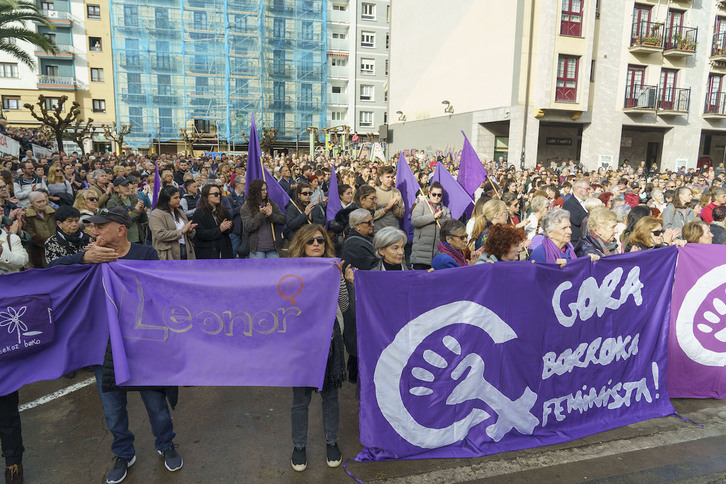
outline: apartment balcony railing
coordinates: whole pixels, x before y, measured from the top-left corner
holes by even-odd
[[[299,100],[297,103],[297,110],[321,110],[321,100],[318,98],[310,100]]]
[[[328,50],[335,51],[343,51],[347,52],[350,48],[348,39],[338,39],[328,38],[327,43]]]
[[[722,92],[709,92],[706,96],[706,100],[704,110],[704,118],[726,118],[726,93]]]
[[[648,54],[662,51],[663,47],[664,27],[663,23],[643,21],[637,22],[637,21],[632,24],[630,48],[628,49],[634,53]]]
[[[349,70],[348,66],[328,66],[328,75],[330,78],[347,79],[349,78]]]
[[[142,68],[142,60],[140,55],[134,54],[120,54],[119,59],[119,63],[123,68],[134,70]]]
[[[658,115],[664,115],[686,113],[689,111],[691,88],[674,88],[673,87],[660,89],[660,96],[658,102]]]
[[[69,12],[60,11],[43,9],[41,11],[43,16],[47,19],[53,24],[57,26],[69,26],[72,24],[73,18]]]
[[[674,26],[665,30],[664,46],[664,55],[675,57],[683,57],[695,55],[697,45],[698,29],[689,27]]]
[[[37,57],[42,58],[54,58],[69,59],[73,59],[75,54],[75,50],[73,46],[68,44],[56,44],[56,53],[46,52],[41,50],[37,50],[34,52]]]
[[[321,80],[322,73],[322,69],[319,67],[313,67],[299,66],[297,70],[297,75],[298,79],[302,80],[315,81]]]
[[[713,36],[712,47],[710,55],[711,60],[718,61],[726,61],[726,32],[715,32]]]
[[[38,78],[37,87],[40,89],[76,90],[77,82],[75,77],[63,76],[39,75]]]
[[[624,110],[627,112],[652,111],[657,109],[658,90],[658,86],[650,85],[643,85],[639,86],[627,86],[625,93]]]
[[[346,94],[339,93],[335,93],[333,94],[329,94],[328,97],[328,103],[332,105],[343,105],[347,106],[348,104],[348,95]]]
[[[342,11],[338,10],[329,10],[328,13],[328,21],[335,23],[342,23],[347,24],[350,22],[349,17],[349,10]]]
[[[293,73],[292,67],[288,65],[277,66],[273,66],[269,73],[271,77],[284,78],[288,78],[292,77]]]

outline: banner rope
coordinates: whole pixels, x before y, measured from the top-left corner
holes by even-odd
[[[343,468],[347,474],[357,482],[361,484],[365,484],[364,481],[363,481],[359,479],[350,472],[347,468],[348,463],[352,459],[348,458],[345,462],[343,466]]]

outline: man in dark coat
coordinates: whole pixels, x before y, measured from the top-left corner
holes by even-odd
[[[589,193],[590,189],[589,182],[583,178],[576,181],[573,186],[573,195],[564,203],[562,208],[566,210],[570,213],[570,218],[572,233],[571,243],[575,245],[583,235],[584,230],[583,223],[584,219],[588,216],[588,212],[584,207],[584,203]]]
[[[716,206],[712,212],[713,222],[710,223],[709,228],[713,235],[712,244],[722,244],[726,243],[726,230],[724,227],[724,219],[726,219],[726,204],[721,206]]]
[[[237,258],[237,251],[243,232],[243,227],[240,210],[245,201],[245,186],[246,182],[245,177],[237,175],[234,179],[232,192],[221,200],[233,223],[233,229],[230,236],[232,247],[233,257]]]

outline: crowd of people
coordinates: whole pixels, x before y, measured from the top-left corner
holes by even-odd
[[[577,258],[598,259],[621,253],[655,249],[669,245],[726,242],[726,172],[723,166],[660,171],[643,163],[612,168],[589,169],[572,160],[520,171],[503,160],[484,162],[489,175],[476,192],[471,212],[454,219],[442,184],[430,181],[439,162],[456,178],[459,164],[452,156],[428,157],[416,152],[405,159],[420,185],[419,197],[408,207],[396,185],[396,160],[360,160],[344,154],[332,158],[290,154],[264,155],[262,162],[275,179],[246,181],[246,156],[201,157],[178,155],[55,154],[37,159],[30,152],[21,158],[5,155],[0,174],[0,274],[64,264],[103,263],[119,259],[170,260],[300,257],[340,257],[341,284],[337,318],[341,324],[334,325],[322,398],[328,466],[337,467],[343,459],[338,444],[338,390],[346,380],[357,383],[357,354],[354,271],[447,270],[474,264],[525,261],[564,265]],[[126,415],[126,392],[115,386],[110,345],[103,364],[94,368],[105,419],[114,437],[112,448],[117,460],[106,476],[106,483],[121,483],[136,458]],[[173,442],[175,436],[167,403],[177,401],[170,389],[143,389],[140,393],[147,409],[158,449],[168,470],[176,471],[184,464]],[[6,483],[17,483],[23,480],[18,392],[0,397],[0,423]],[[313,391],[309,388],[293,388],[291,415],[293,450],[290,463],[297,472],[306,469],[307,414]],[[291,201],[282,207],[270,198],[270,183],[279,184]],[[335,183],[340,209],[330,215],[328,208]],[[408,220],[413,228],[412,238],[401,229]],[[153,186],[157,165],[161,187]]]

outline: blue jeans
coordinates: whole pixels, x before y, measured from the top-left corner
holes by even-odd
[[[230,237],[232,246],[233,254],[233,258],[240,258],[237,254],[237,250],[239,246],[241,240],[241,236],[237,234],[231,232]]]
[[[260,251],[254,252],[250,252],[249,257],[249,259],[264,259],[279,258],[279,254],[275,251],[271,251],[265,251],[267,252]]]
[[[109,429],[114,437],[111,449],[114,454],[125,459],[131,459],[135,454],[133,443],[134,435],[129,429],[129,421],[126,407],[127,401],[127,391],[102,392],[102,366],[96,365],[94,369],[97,382],[97,387],[101,401],[104,415]],[[157,391],[140,391],[141,398],[146,408],[153,434],[156,436],[155,447],[158,451],[164,452],[172,447],[174,437],[173,426],[165,394]]]

